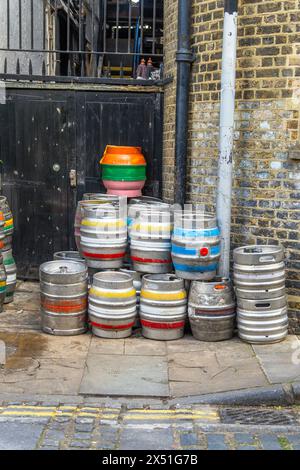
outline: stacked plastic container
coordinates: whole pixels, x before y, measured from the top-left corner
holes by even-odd
[[[246,246],[235,249],[233,253],[234,261],[234,281],[237,300],[237,309],[238,331],[239,337],[248,343],[259,344],[267,344],[281,341],[288,335],[288,330],[287,299],[285,291],[285,273],[284,250],[282,246],[267,246],[254,245],[250,246]]]

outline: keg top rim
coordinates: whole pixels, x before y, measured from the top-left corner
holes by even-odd
[[[234,249],[234,253],[238,254],[249,255],[249,256],[258,254],[263,254],[274,253],[274,251],[279,251],[283,250],[283,246],[279,244],[280,245],[248,245],[241,247],[236,248]]]
[[[182,279],[177,277],[175,274],[169,273],[164,273],[166,274],[160,273],[162,274],[147,274],[143,276],[143,279],[150,281],[161,282],[168,282],[183,281]]]
[[[102,271],[95,274],[94,273],[93,279],[105,282],[122,283],[125,281],[132,281],[133,279],[131,275],[127,273],[116,271]]]
[[[65,259],[61,259],[63,260],[58,260],[50,261],[43,263],[40,267],[40,272],[51,275],[51,274],[55,275],[62,276],[73,274],[80,274],[86,272],[86,266],[81,262]]]
[[[54,253],[54,256],[59,256],[63,259],[70,259],[70,261],[74,261],[73,260],[69,258],[73,257],[81,261],[84,261],[84,257],[83,259],[78,251],[73,251],[63,250]]]
[[[85,193],[84,192],[83,197],[88,196],[95,196],[95,200],[98,200],[98,198],[101,198],[109,200],[118,200],[123,197],[122,196],[114,195],[109,195],[106,193]],[[82,199],[85,200],[91,200],[89,199]]]
[[[195,219],[197,218],[203,220],[207,220],[211,221],[216,219],[216,215],[212,213],[198,211],[196,210],[189,211],[191,210],[175,210],[174,213],[174,217],[178,217],[185,218]]]
[[[97,208],[101,207],[102,208],[114,208],[119,205],[115,203],[119,201],[111,200],[112,201],[106,200],[102,201],[101,199],[92,199],[88,200],[82,200],[78,202],[79,206],[86,206],[89,208],[93,208],[93,207]]]

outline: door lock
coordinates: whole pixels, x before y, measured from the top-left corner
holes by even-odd
[[[71,169],[69,172],[70,186],[72,187],[76,187],[77,185],[77,174],[75,169]]]

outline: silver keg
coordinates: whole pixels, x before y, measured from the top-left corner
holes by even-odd
[[[69,260],[71,261],[83,263],[85,265],[86,265],[86,261],[85,259],[81,257],[80,253],[77,251],[62,251],[54,253],[53,258],[55,260]]]
[[[126,218],[118,207],[108,206],[104,205],[102,206],[97,204],[89,207],[83,207],[83,217],[81,221],[80,232],[80,244],[82,256],[87,260],[87,264],[89,268],[106,269],[116,269],[121,268],[124,260],[127,246],[127,225]]]
[[[140,315],[142,327],[142,333],[146,338],[158,340],[173,340],[181,338],[184,334],[184,329],[187,316],[187,297],[184,285],[184,281],[171,274],[151,274],[143,276],[140,302]]]
[[[172,271],[171,248],[171,236],[173,225],[171,212],[169,208],[159,209],[152,210],[151,205],[149,209],[141,209],[137,214],[133,222],[129,227],[130,239],[130,252],[134,270],[144,273],[168,273]]]
[[[235,323],[236,311],[233,289],[231,283],[228,279],[223,279],[219,278],[209,282],[192,281],[190,289],[188,307],[189,319],[193,335],[197,339],[203,341],[221,341],[229,339],[233,336]]]
[[[281,341],[287,336],[288,332],[287,300],[285,296],[274,298],[264,300],[253,300],[237,298],[237,311],[238,333],[240,338],[247,342],[255,344],[264,344],[273,343]]]
[[[178,211],[174,213],[174,231],[172,237],[172,259],[177,277],[189,280],[212,280],[216,275],[220,254],[220,234],[215,216],[210,214],[193,211]]]
[[[137,310],[137,314],[136,321],[134,327],[134,328],[138,328],[141,326],[140,321],[139,313],[140,305],[140,295],[142,283],[142,274],[136,271],[127,269],[120,269],[120,272],[123,272],[129,274],[133,279],[133,284],[135,291],[136,289]]]
[[[125,199],[118,196],[109,195],[100,193],[84,193],[82,201],[78,201],[76,210],[75,215],[74,228],[75,240],[76,246],[79,252],[81,251],[80,244],[80,233],[81,221],[83,217],[83,209],[89,207],[97,205],[101,205],[101,206],[105,205],[109,207],[120,207],[120,201],[123,201]]]
[[[88,280],[87,268],[84,264],[68,260],[57,260],[44,263],[40,267],[41,314],[43,331],[50,334],[63,336],[78,335],[86,332],[87,328],[87,308]]]
[[[133,285],[133,279],[130,274],[122,272],[107,271],[105,272],[100,272],[94,275],[92,286],[89,293],[89,319],[92,327],[92,331],[94,335],[104,338],[125,338],[131,335],[133,327],[135,323],[137,311],[136,302],[136,292]]]
[[[282,246],[255,245],[242,247],[235,249],[233,253],[234,263],[234,280],[236,295],[244,299],[268,299],[280,297],[285,295],[285,274],[284,251]]]

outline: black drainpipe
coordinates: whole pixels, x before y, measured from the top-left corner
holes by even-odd
[[[185,200],[186,161],[187,157],[188,125],[189,86],[190,80],[191,63],[194,61],[190,45],[190,28],[191,6],[191,0],[178,0],[178,49],[176,54],[177,68],[176,110],[175,158],[175,186],[174,191],[175,195],[174,199],[175,203],[183,205]]]

